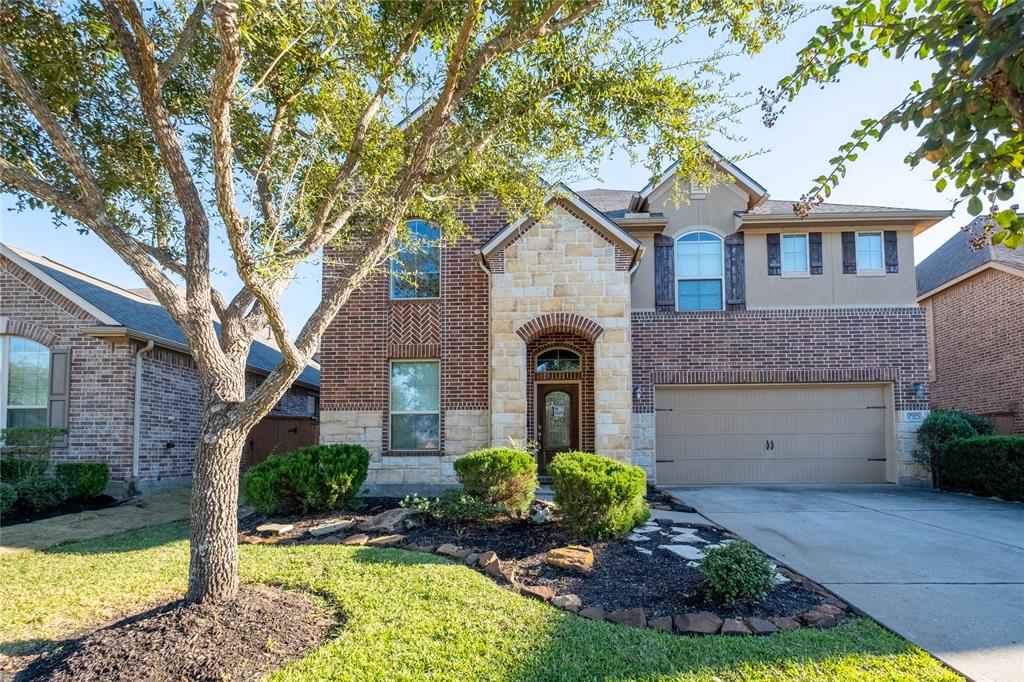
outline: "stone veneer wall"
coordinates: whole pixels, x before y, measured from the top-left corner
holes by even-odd
[[[561,205],[556,205],[544,218],[523,231],[503,249],[491,280],[491,444],[506,445],[510,438],[521,442],[528,439],[528,402],[534,400],[527,387],[527,345],[515,331],[533,319],[548,313],[573,313],[593,321],[605,330],[594,343],[594,452],[625,462],[631,461],[630,305],[630,279],[627,260],[620,257],[622,251]]]
[[[838,382],[886,383],[893,384],[898,475],[901,480],[919,478],[922,473],[910,457],[917,444],[913,434],[928,408],[928,353],[924,311],[917,307],[836,308],[685,313],[635,312],[632,317],[633,349],[633,379],[640,396],[633,407],[635,461],[654,477],[654,389],[656,385],[829,383]],[[925,386],[925,393],[918,397],[910,385],[916,381]]]

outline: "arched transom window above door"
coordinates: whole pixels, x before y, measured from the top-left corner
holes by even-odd
[[[581,371],[581,360],[580,355],[570,350],[562,348],[555,348],[543,352],[538,355],[536,369],[537,372],[577,372]]]

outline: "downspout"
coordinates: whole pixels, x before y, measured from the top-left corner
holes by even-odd
[[[151,338],[147,344],[138,350],[135,356],[135,392],[132,449],[132,480],[136,482],[140,475],[141,427],[142,401],[142,383],[143,356],[154,348],[154,342]]]

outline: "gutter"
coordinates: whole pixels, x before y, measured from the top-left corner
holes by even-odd
[[[132,477],[137,480],[140,475],[141,427],[142,399],[142,381],[143,355],[154,349],[155,341],[151,339],[135,354],[135,394],[132,451]]]

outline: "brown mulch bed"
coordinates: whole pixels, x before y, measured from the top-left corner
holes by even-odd
[[[40,511],[36,511],[23,507],[17,506],[3,515],[3,525],[7,527],[68,514],[79,513],[104,509],[119,505],[121,502],[111,496],[102,495],[84,500],[68,500],[55,507]]]
[[[323,602],[310,594],[263,586],[242,586],[236,600],[226,604],[188,604],[178,601],[155,608],[91,633],[80,639],[65,642],[54,652],[38,659],[16,679],[22,680],[46,680],[54,682],[202,681],[253,680],[311,651],[326,640],[339,621]]]

